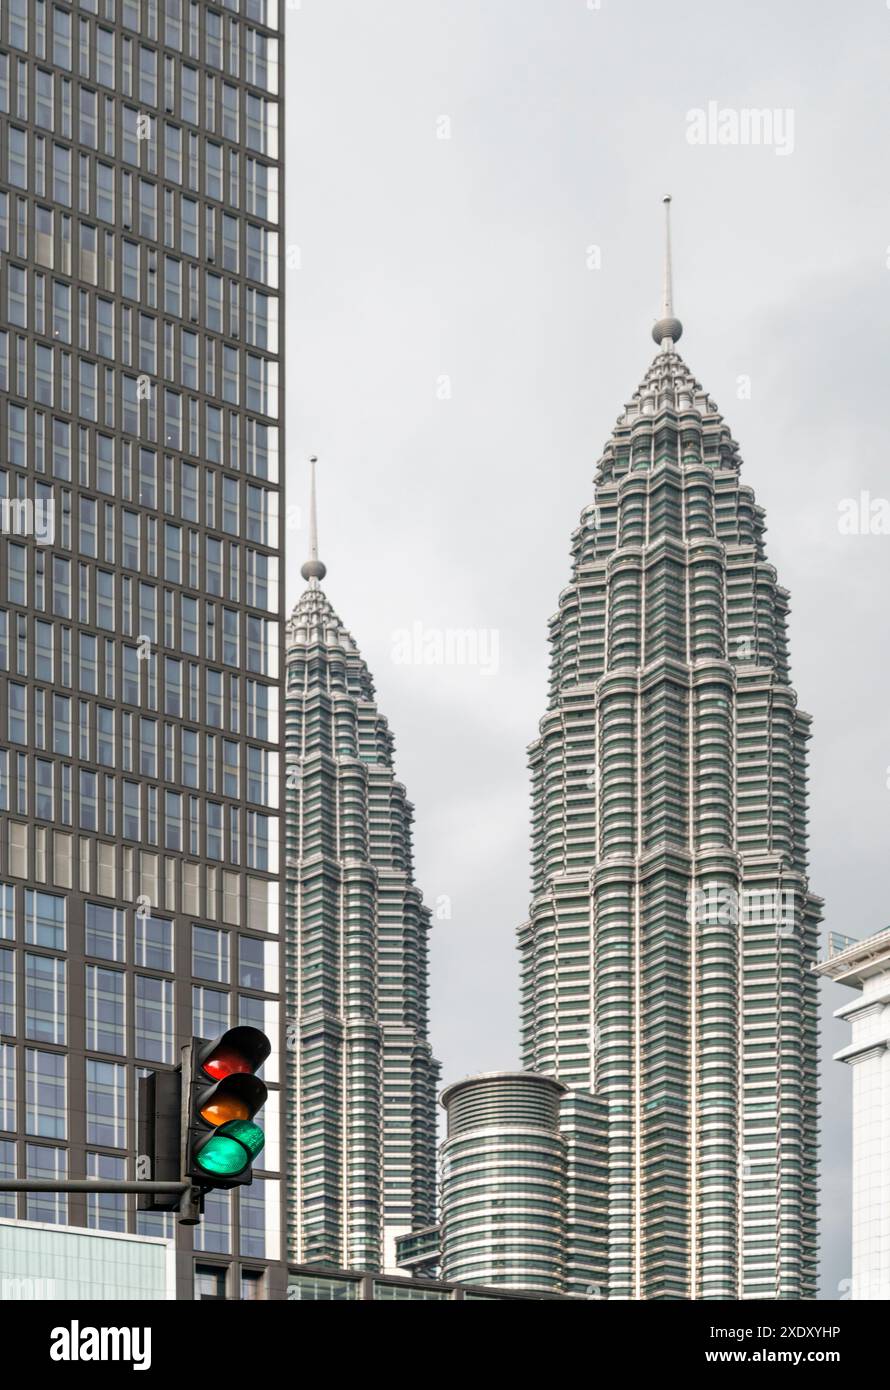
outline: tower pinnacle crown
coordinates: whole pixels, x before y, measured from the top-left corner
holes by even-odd
[[[670,215],[671,195],[666,195],[663,200],[665,211],[665,239],[662,317],[653,326],[652,335],[656,343],[663,346],[663,351],[669,351],[682,335],[682,325],[679,319],[674,316],[673,305],[671,238]]]
[[[316,495],[316,469],[317,457],[313,455],[310,459],[310,534],[309,557],[301,568],[301,576],[313,585],[325,577],[326,571],[326,566],[318,557],[317,518]]]

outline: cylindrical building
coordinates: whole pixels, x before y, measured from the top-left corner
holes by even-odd
[[[447,1114],[447,1137],[442,1147],[442,1278],[451,1281],[560,1293],[565,1290],[566,1190],[566,1145],[559,1129],[560,1101],[566,1087],[550,1078],[526,1072],[492,1072],[463,1080],[447,1087],[440,1098]]]

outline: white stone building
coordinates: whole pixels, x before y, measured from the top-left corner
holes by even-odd
[[[818,972],[857,991],[857,997],[834,1012],[835,1016],[850,1021],[853,1041],[834,1055],[851,1067],[853,1087],[852,1162],[852,1298],[860,1300],[890,1299],[890,927],[862,941],[847,945],[818,967]]]

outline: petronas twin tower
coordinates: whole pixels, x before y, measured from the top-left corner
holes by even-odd
[[[599,1212],[602,1295],[611,1299],[803,1299],[815,1297],[817,1240],[817,938],[821,901],[809,892],[806,855],[806,747],[810,725],[790,684],[787,636],[788,596],[764,554],[764,514],[740,476],[740,454],[722,417],[675,350],[683,328],[673,314],[668,233],[663,314],[653,330],[658,354],[618,421],[597,468],[595,495],[572,539],[573,573],[550,625],[551,664],[548,708],[530,753],[533,793],[532,907],[520,932],[522,1065],[598,1102],[604,1121],[600,1168],[590,1175],[587,1210]],[[396,1236],[434,1222],[434,1093],[437,1071],[426,1038],[426,937],[429,921],[411,876],[410,807],[392,773],[392,739],[374,704],[370,675],[318,586],[324,572],[315,551],[303,572],[310,582],[291,619],[288,659],[288,868],[292,1110],[292,1258],[373,1267],[392,1260]],[[470,1205],[494,1277],[511,1245],[527,1241],[534,1184],[516,1206],[516,1223]],[[570,1190],[560,1244],[576,1229]]]
[[[356,646],[319,585],[326,571],[316,549],[314,459],[311,555],[301,571],[308,584],[288,623],[286,675],[286,988],[288,1027],[288,1253],[290,1260],[371,1270],[394,1267],[396,1237],[435,1220],[435,1092],[438,1069],[428,1042],[428,912],[412,879],[411,807],[393,773],[393,738],[375,703],[372,678]]]

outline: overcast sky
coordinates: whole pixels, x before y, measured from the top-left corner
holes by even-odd
[[[740,6],[694,0],[463,0],[287,0],[287,363],[289,503],[305,504],[308,453],[319,454],[320,539],[328,594],[368,661],[397,742],[397,771],[415,805],[417,878],[430,906],[448,898],[452,918],[436,922],[432,953],[433,1040],[445,1080],[518,1062],[517,926],[526,916],[529,891],[527,746],[546,707],[547,621],[569,576],[569,535],[592,496],[592,474],[607,437],[655,352],[649,331],[660,307],[661,195],[673,193],[676,309],[685,326],[681,354],[720,406],[742,450],[745,478],[768,513],[768,555],[791,594],[792,673],[802,707],[814,715],[811,766],[811,879],[832,930],[865,937],[890,921],[887,877],[890,744],[889,535],[841,533],[838,512],[845,499],[890,497],[886,412],[890,239],[887,156],[890,145],[890,10],[879,0],[755,0]],[[849,1035],[830,1015],[850,993],[826,984],[823,1041],[823,1296],[835,1298],[849,1273],[849,1071],[829,1058]],[[694,144],[696,110],[775,110],[771,144]],[[482,642],[480,666],[404,663],[397,634],[474,629]],[[287,597],[295,602],[307,535],[291,513]]]

